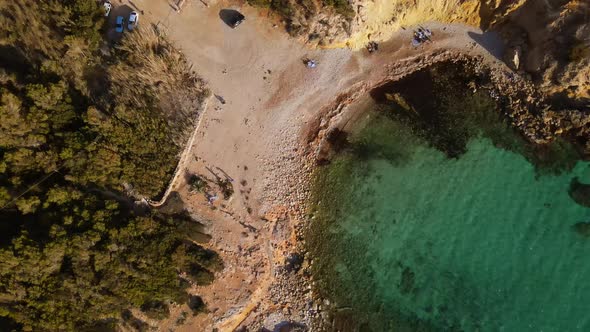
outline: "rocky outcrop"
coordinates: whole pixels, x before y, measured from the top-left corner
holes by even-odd
[[[287,28],[291,34],[302,38],[306,42],[328,47],[341,47],[362,48],[370,40],[382,41],[387,39],[396,31],[404,27],[420,24],[424,22],[431,21],[462,23],[480,27],[484,29],[500,24],[512,13],[523,5],[527,0],[351,0],[347,2],[341,1],[324,1],[320,2],[306,1],[288,1]]]
[[[549,97],[552,104],[557,107],[590,108],[590,6],[587,1],[573,0],[528,0],[520,7],[509,14],[500,22],[490,28],[500,32],[507,45],[505,57],[506,62],[515,70],[528,77]],[[518,54],[519,66],[515,66],[514,60],[516,54]]]
[[[334,43],[339,37],[346,36],[350,30],[350,22],[342,15],[338,14],[332,9],[325,9],[323,10],[317,9],[312,16],[308,10],[295,10],[288,27],[291,34],[298,36],[306,43],[311,45],[324,46]]]
[[[578,178],[574,178],[570,185],[569,194],[572,199],[577,203],[583,206],[590,207],[590,184],[586,184],[579,182]]]
[[[305,5],[305,1],[295,3],[291,17],[290,26],[292,33],[309,43],[321,46],[363,48],[369,40],[385,40],[401,28],[429,21],[452,22],[464,23],[500,33],[505,42],[506,48],[503,59],[510,68],[534,84],[549,105],[551,110],[546,116],[554,118],[557,123],[566,125],[560,131],[579,137],[585,130],[590,104],[590,4],[583,0],[373,0],[351,0],[345,16],[333,6],[323,6],[314,2],[315,6]]]
[[[590,222],[581,222],[574,224],[572,227],[575,232],[584,237],[590,237]]]

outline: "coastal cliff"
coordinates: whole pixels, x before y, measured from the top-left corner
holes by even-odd
[[[486,34],[495,34],[501,37],[504,47],[498,57],[513,71],[531,84],[532,89],[525,94],[520,102],[531,108],[540,125],[528,129],[527,136],[536,136],[536,132],[550,133],[549,139],[560,136],[579,142],[583,155],[590,156],[590,145],[587,141],[590,105],[590,35],[590,3],[578,0],[397,0],[392,1],[378,0],[354,0],[350,2],[307,1],[272,3],[282,16],[288,31],[309,44],[324,48],[348,47],[354,49],[362,49],[370,41],[380,42],[390,39],[396,31],[432,21],[463,24],[479,27],[483,32],[484,45]],[[533,119],[524,118],[517,120],[525,122]]]

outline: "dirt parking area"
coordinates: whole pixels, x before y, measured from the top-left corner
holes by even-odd
[[[216,327],[221,331],[231,331],[259,307],[272,283],[274,264],[281,264],[282,254],[274,250],[283,239],[269,236],[274,224],[266,218],[282,204],[277,188],[287,188],[281,166],[285,158],[293,160],[300,128],[316,109],[307,104],[308,99],[321,100],[324,86],[330,86],[329,90],[336,91],[338,84],[335,78],[350,58],[351,52],[347,50],[320,51],[310,50],[287,35],[281,27],[275,26],[265,13],[233,2],[186,0],[181,11],[176,11],[176,3],[163,0],[134,0],[130,1],[112,1],[113,9],[110,19],[114,27],[114,18],[134,10],[140,14],[140,25],[144,28],[154,26],[166,34],[193,64],[195,71],[205,79],[216,98],[211,99],[201,119],[187,172],[211,177],[210,169],[233,179],[234,195],[227,201],[218,198],[213,211],[203,195],[190,193],[185,182],[180,183],[176,188],[189,211],[201,219],[209,220],[207,226],[212,238],[208,245],[220,253],[225,263],[225,269],[211,286],[193,288],[206,302],[209,313],[191,317],[181,326],[176,325],[176,318],[184,308],[177,308],[169,320],[159,326],[160,331],[172,328],[181,331],[209,331]],[[223,19],[222,10],[237,10],[247,18],[234,30]],[[307,69],[301,60],[306,57],[315,58],[324,70]]]

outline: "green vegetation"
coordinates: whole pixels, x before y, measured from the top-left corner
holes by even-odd
[[[302,31],[299,25],[296,26],[292,24],[293,18],[298,14],[302,17],[308,18],[318,13],[321,9],[321,7],[332,8],[338,14],[342,15],[345,19],[350,20],[354,17],[354,10],[347,0],[322,0],[319,6],[316,1],[308,0],[300,0],[296,1],[284,0],[246,0],[251,6],[262,8],[268,8],[278,14],[281,18],[285,20],[287,30],[292,34],[297,34]]]
[[[191,296],[189,300],[189,307],[192,311],[194,316],[200,313],[205,311],[205,304],[201,297],[197,296]]]
[[[145,313],[147,317],[158,320],[168,318],[170,314],[169,307],[165,302],[161,301],[146,301],[141,306],[141,310]]]
[[[268,8],[275,12],[285,20],[287,24],[287,29],[290,31],[289,27],[293,16],[296,11],[304,9],[311,10],[313,7],[301,5],[295,2],[291,2],[287,0],[248,0],[247,3],[255,7],[264,8]],[[302,3],[306,2],[304,0]]]
[[[188,182],[192,192],[204,192],[208,190],[209,186],[207,182],[201,177],[198,175],[194,174],[189,177]]]
[[[167,302],[188,302],[187,282],[210,283],[214,272],[223,267],[217,254],[194,244],[190,237],[198,232],[199,224],[186,218],[138,208],[129,197],[129,193],[154,196],[162,192],[175,167],[177,156],[197,117],[199,106],[208,93],[202,83],[179,52],[154,30],[142,30],[129,34],[115,47],[109,49],[102,37],[103,13],[95,0],[52,1],[48,0],[19,0],[0,2],[0,181],[0,330],[55,331],[74,331],[112,328],[121,322],[135,326],[142,325],[126,308],[141,308],[152,317],[159,318],[167,316]]]
[[[322,0],[323,5],[326,6],[333,7],[337,13],[342,15],[346,18],[348,19],[352,19],[354,17],[355,13],[349,1],[345,0]]]
[[[248,4],[249,4],[255,7],[264,8],[268,8],[276,12],[284,18],[288,18],[291,14],[293,9],[293,5],[289,1],[283,0],[248,0]]]
[[[217,184],[220,188],[223,194],[225,200],[227,200],[233,195],[234,191],[232,182],[228,179],[224,179],[219,179],[217,180]]]

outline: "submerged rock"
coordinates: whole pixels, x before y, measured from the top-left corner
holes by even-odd
[[[411,292],[414,288],[415,278],[415,274],[409,267],[405,267],[402,272],[400,285],[399,287],[402,294],[407,294]]]
[[[333,128],[328,131],[325,138],[321,142],[318,148],[316,155],[316,163],[319,165],[323,165],[328,164],[335,154],[341,151],[349,146],[348,137],[348,133],[344,131],[339,128]]]
[[[580,235],[586,237],[590,237],[590,222],[578,222],[572,226],[573,230],[577,232]]]
[[[585,184],[581,183],[577,177],[571,180],[569,191],[569,196],[577,203],[583,206],[590,207],[590,184]]]

